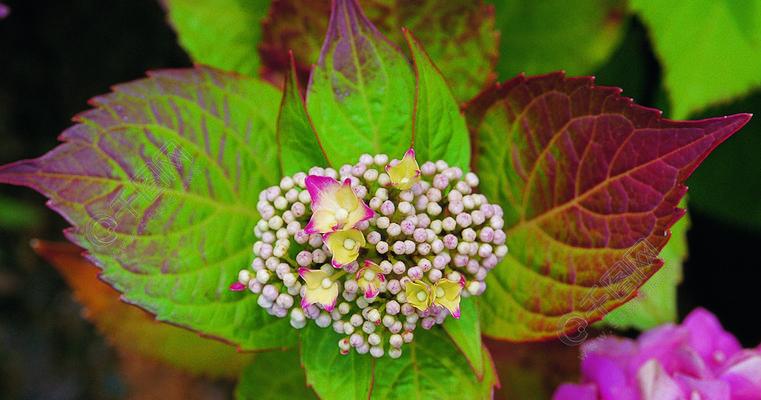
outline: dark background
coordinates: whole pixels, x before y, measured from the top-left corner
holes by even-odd
[[[108,92],[110,85],[143,77],[145,70],[192,65],[176,41],[176,37],[165,21],[163,12],[156,0],[107,1],[87,0],[69,2],[51,1],[8,1],[12,9],[10,17],[0,21],[0,164],[40,155],[56,146],[56,136],[72,123],[69,118],[88,107],[86,101],[95,95]],[[72,399],[77,398],[122,398],[126,389],[120,378],[116,354],[80,315],[81,309],[58,274],[30,250],[29,241],[33,238],[64,240],[61,231],[66,225],[62,218],[44,207],[44,198],[28,189],[0,185],[0,398]],[[757,321],[759,298],[761,232],[735,226],[691,209],[692,227],[688,233],[690,256],[684,268],[684,281],[679,290],[679,309],[681,317],[697,306],[702,306],[717,314],[726,328],[736,334],[745,346],[756,346],[761,340],[761,326]],[[663,104],[659,67],[649,46],[644,28],[635,20],[615,55],[597,73],[598,83],[620,86],[641,104],[653,106]],[[711,112],[716,114],[754,110],[729,105]],[[720,147],[716,153],[732,151],[733,141],[748,140],[732,138],[726,147]],[[737,135],[760,135],[761,130],[748,128]],[[732,188],[721,187],[725,196],[732,197]],[[631,65],[632,53],[638,58],[638,64]],[[754,156],[761,157],[759,148]]]

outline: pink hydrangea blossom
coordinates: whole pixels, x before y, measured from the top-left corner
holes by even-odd
[[[553,400],[761,400],[761,346],[755,349],[743,349],[734,336],[724,330],[715,316],[704,309],[696,309],[678,326],[670,324],[659,327],[644,333],[636,340],[612,337],[603,337],[588,342],[582,346],[582,382],[578,384],[563,384],[554,392]]]

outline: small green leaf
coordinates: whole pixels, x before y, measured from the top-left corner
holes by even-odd
[[[238,383],[235,389],[235,397],[239,400],[277,400],[284,399],[317,400],[317,396],[306,384],[304,370],[300,367],[299,353],[295,349],[287,351],[272,351],[259,353],[251,364],[245,368],[239,379]]]
[[[228,290],[240,270],[250,265],[252,257],[253,229],[259,217],[256,207],[260,191],[278,181],[275,127],[280,92],[272,86],[261,81],[205,67],[151,72],[148,78],[114,87],[114,92],[91,100],[95,108],[75,117],[78,123],[61,134],[62,144],[41,157],[0,167],[0,182],[28,186],[50,198],[49,205],[74,226],[65,232],[70,240],[88,251],[90,259],[103,270],[101,278],[123,294],[123,299],[156,315],[156,319],[203,332],[249,349],[283,348],[296,343],[296,335],[287,320],[273,317],[255,303],[257,296]]]
[[[322,329],[311,324],[301,331],[301,361],[305,369],[307,384],[313,388],[320,398],[334,400],[368,399],[373,386],[373,373],[374,363],[373,359],[369,354],[361,355],[352,350],[347,356],[339,353],[338,342],[341,338],[331,329]]]
[[[738,1],[734,0],[700,0],[677,2],[666,2],[658,0],[632,0],[631,6],[641,17],[649,29],[655,50],[663,65],[665,85],[668,90],[674,118],[683,118],[708,106],[743,95],[761,86],[761,24],[761,0]]]
[[[479,379],[484,376],[484,359],[478,315],[478,310],[476,307],[476,300],[472,297],[462,299],[460,304],[461,312],[461,316],[459,319],[449,318],[445,321],[443,328],[471,365]]]
[[[163,0],[163,4],[167,10],[169,21],[177,32],[179,42],[195,62],[229,71],[233,71],[252,76],[258,76],[260,62],[256,47],[261,39],[261,25],[270,4],[270,0],[241,1],[237,0]]]
[[[337,344],[341,337],[331,330],[309,326],[302,331],[301,359],[305,369],[308,383],[321,398],[334,400],[381,399],[428,400],[490,399],[493,386],[498,382],[486,349],[481,349],[481,363],[489,367],[480,380],[476,375],[467,360],[443,330],[437,327],[430,330],[418,329],[414,331],[415,339],[402,347],[403,353],[399,359],[393,359],[386,354],[377,360],[367,354],[361,355],[352,350],[348,355],[340,355]]]
[[[372,395],[371,399],[438,400],[491,399],[491,393],[496,380],[492,369],[482,381],[475,375],[468,362],[442,329],[434,328],[430,330],[418,329],[414,332],[415,338],[412,343],[404,346],[402,356],[395,360],[387,356],[376,360]],[[483,348],[484,357],[488,357],[488,352]],[[481,363],[486,361],[483,357]]]
[[[465,119],[444,78],[434,64],[420,44],[409,31],[404,30],[413,59],[416,75],[415,113],[413,119],[413,138],[415,150],[418,158],[425,161],[445,160],[450,164],[468,171],[470,160],[470,144]]]
[[[324,154],[300,93],[294,62],[291,57],[291,68],[285,79],[283,98],[281,103],[277,126],[278,148],[281,167],[284,175],[289,176],[297,172],[305,172],[314,166],[329,166]]]
[[[493,0],[496,10],[496,24],[501,33],[500,48],[500,56],[497,67],[501,79],[508,79],[520,73],[535,74],[564,70],[571,75],[588,74],[607,59],[619,43],[626,22],[624,0],[563,0],[517,1],[510,2]]]
[[[307,108],[329,158],[335,165],[354,163],[362,153],[376,154],[385,153],[393,157],[400,157],[411,145],[411,125],[414,91],[414,76],[407,60],[368,20],[355,0],[335,0],[333,6],[327,34],[318,65],[313,70],[307,96]]]

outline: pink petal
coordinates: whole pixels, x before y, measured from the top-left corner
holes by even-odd
[[[340,185],[338,181],[330,177],[319,176],[315,175],[308,175],[305,180],[305,184],[310,195],[311,201],[312,209],[319,207],[322,193],[332,187]]]
[[[553,396],[552,400],[597,400],[597,392],[596,387],[592,384],[585,384],[581,385],[573,384],[563,384],[556,390]]]
[[[239,282],[234,282],[236,283],[231,284],[229,288],[232,291],[237,292],[245,290],[246,286]]]

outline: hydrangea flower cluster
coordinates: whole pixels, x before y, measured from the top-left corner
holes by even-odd
[[[743,350],[734,336],[723,330],[716,317],[704,309],[697,309],[688,316],[681,326],[665,325],[645,333],[637,340],[609,337],[598,338],[585,344],[582,348],[583,360],[582,364],[583,384],[562,384],[554,394],[553,400],[756,400],[761,399],[761,347]]]
[[[485,277],[507,253],[502,209],[475,191],[479,182],[477,176],[441,161],[418,164],[411,148],[401,160],[390,160],[387,155],[362,155],[356,165],[344,165],[338,170],[314,167],[308,173],[298,173],[263,191],[257,207],[262,218],[255,227],[254,258],[250,268],[241,270],[231,290],[249,290],[258,295],[258,304],[274,316],[290,319],[291,326],[300,330],[310,320],[320,327],[333,329],[344,336],[338,343],[341,354],[347,354],[353,349],[379,358],[386,353],[393,358],[401,357],[402,345],[411,341],[417,325],[429,329],[444,322],[448,315],[459,318],[461,297],[482,294],[486,288]]]

